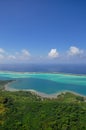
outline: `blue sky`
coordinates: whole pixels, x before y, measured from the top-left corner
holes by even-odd
[[[43,62],[68,63],[66,62],[70,63],[75,62],[85,63],[86,59],[86,1],[84,0],[31,0],[6,0],[2,1],[2,0],[0,2],[0,63],[7,62],[38,62],[38,63]]]

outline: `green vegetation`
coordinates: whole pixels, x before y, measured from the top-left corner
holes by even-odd
[[[41,97],[34,94],[30,92],[24,91],[15,92],[3,91],[1,88],[0,93],[0,130],[86,130],[86,107],[85,98],[83,97],[78,96],[68,92],[60,94],[56,99],[41,98]],[[6,84],[6,81],[5,83],[2,84]]]
[[[0,90],[4,90],[4,86],[8,83],[15,81],[13,80],[4,80],[6,81],[3,80],[1,81],[0,82]]]

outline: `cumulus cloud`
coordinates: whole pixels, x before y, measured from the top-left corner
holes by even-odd
[[[68,55],[70,56],[74,56],[83,54],[84,51],[78,48],[79,47],[71,46],[68,51]]]
[[[59,57],[59,52],[55,49],[51,49],[49,53],[48,54],[49,57],[51,58],[55,58]]]
[[[5,58],[3,54],[0,54],[0,60],[3,60]]]
[[[28,61],[29,60],[31,55],[29,51],[25,49],[24,49],[19,52],[13,52],[13,54],[9,52],[7,52],[2,48],[0,48],[0,61],[4,63],[5,62],[10,61],[15,62],[19,62]]]
[[[5,53],[6,53],[4,49],[2,48],[0,48],[0,59],[2,62],[5,58]]]
[[[5,50],[2,48],[0,48],[0,53],[5,53]]]
[[[16,52],[15,54],[16,60],[21,61],[25,61],[26,59],[26,61],[30,59],[31,55],[29,51],[25,49],[21,50],[21,52]]]
[[[54,63],[54,61],[60,63],[60,62],[62,63],[69,62],[67,63],[82,61],[80,60],[85,61],[86,55],[85,49],[84,51],[79,48],[75,46],[71,46],[68,51],[63,52],[65,53],[59,54],[59,53],[56,48],[51,49],[48,54],[48,56],[32,56],[30,52],[26,49],[23,49],[17,52],[16,51],[14,52],[10,51],[12,52],[8,52],[6,51],[2,48],[0,48],[0,63],[6,63],[11,62],[15,63],[19,62],[17,63],[21,62],[19,63],[23,62],[25,63],[30,62],[32,63],[33,62],[35,63],[36,62],[40,63],[45,61],[46,62],[51,62],[51,60],[52,58]],[[58,62],[56,59],[54,58],[58,58]]]
[[[27,56],[26,57],[30,56],[30,54],[28,50],[24,49],[22,51],[23,56]]]
[[[10,60],[15,60],[16,58],[17,57],[13,55],[9,55],[8,58]]]

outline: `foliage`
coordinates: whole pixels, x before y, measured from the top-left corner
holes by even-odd
[[[42,98],[33,93],[26,91],[27,92],[23,91],[14,92],[4,91],[0,90],[0,130],[86,130],[86,104],[84,100],[84,97],[83,99],[79,96],[75,95],[71,93],[63,93],[60,95],[55,99]]]

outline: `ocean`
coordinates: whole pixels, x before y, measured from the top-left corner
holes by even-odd
[[[80,74],[86,74],[86,64],[27,64],[21,63],[23,64],[0,64],[0,70],[3,71],[9,71],[24,72],[60,72],[65,73]]]
[[[8,85],[8,89],[22,90],[32,90],[46,94],[55,94],[60,92],[69,91],[73,92],[86,96],[86,65],[29,65],[26,64],[22,65],[6,65],[0,66],[1,71],[0,74],[0,79],[3,80],[13,79],[16,80],[16,81]]]

